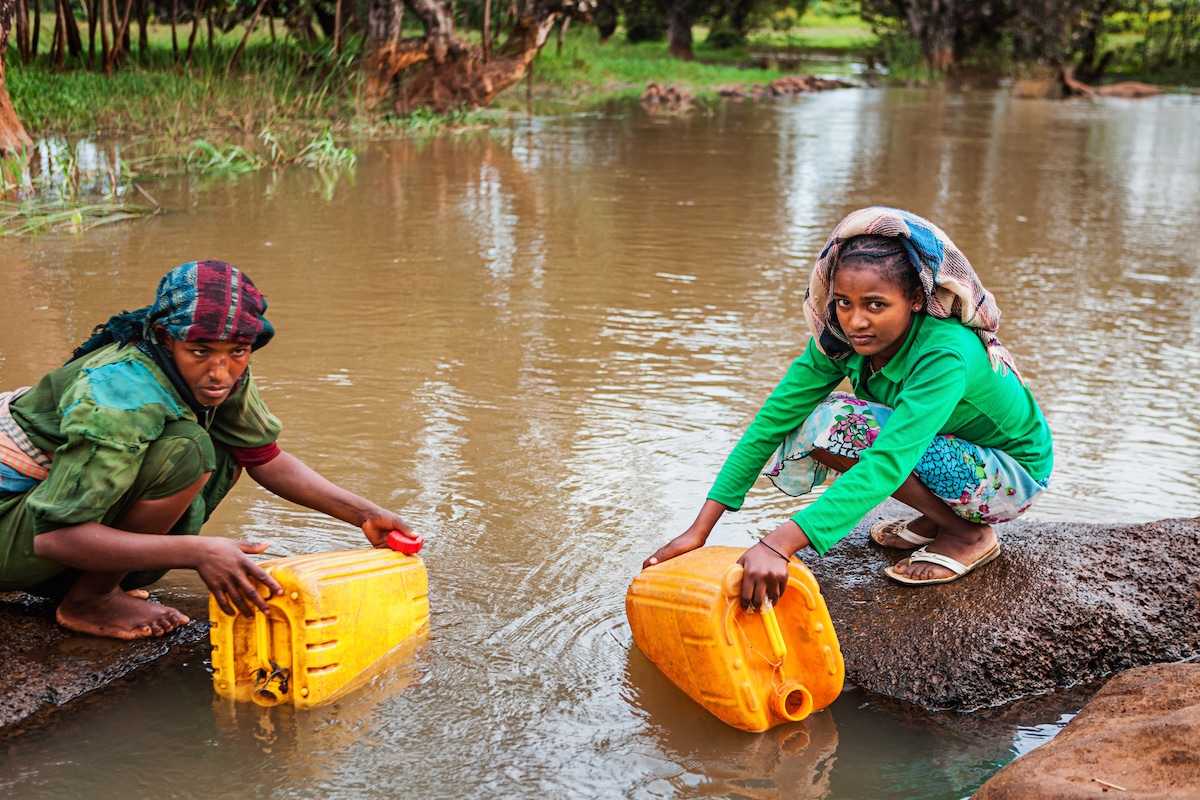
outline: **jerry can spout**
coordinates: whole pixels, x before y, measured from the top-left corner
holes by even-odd
[[[810,691],[796,680],[786,680],[777,687],[771,698],[772,711],[782,719],[791,722],[801,721],[811,714],[814,708],[814,700]]]

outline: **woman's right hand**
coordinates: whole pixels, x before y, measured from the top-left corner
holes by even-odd
[[[696,519],[686,531],[663,546],[643,562],[644,569],[703,546],[715,525],[725,511],[727,506],[711,499],[706,499]]]
[[[252,617],[256,608],[268,616],[270,608],[257,585],[261,584],[267,587],[271,595],[279,596],[284,592],[279,583],[257,563],[248,558],[248,554],[260,554],[268,549],[269,542],[248,543],[220,537],[197,537],[194,541],[200,551],[193,567],[212,593],[222,611],[233,616],[237,611],[248,617]]]
[[[696,531],[694,526],[660,548],[642,563],[644,569],[700,547],[704,544],[707,538],[707,532]]]

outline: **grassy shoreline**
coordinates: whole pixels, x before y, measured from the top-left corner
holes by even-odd
[[[31,136],[35,138],[107,135],[155,139],[167,146],[199,139],[246,144],[266,130],[296,135],[329,129],[344,137],[402,136],[426,132],[438,122],[430,114],[401,119],[386,111],[366,109],[363,99],[363,74],[356,40],[340,58],[333,55],[327,41],[306,49],[283,37],[273,40],[264,32],[255,32],[232,73],[226,69],[245,28],[218,35],[211,50],[202,36],[187,67],[174,62],[168,26],[151,24],[149,52],[136,51],[111,77],[78,67],[59,72],[44,55],[24,66],[9,47],[7,84],[16,110]],[[594,106],[605,100],[638,93],[651,81],[679,85],[699,96],[715,96],[720,85],[766,83],[780,73],[752,67],[754,51],[786,48],[852,54],[874,43],[874,35],[863,25],[838,24],[835,18],[813,18],[812,24],[793,29],[787,37],[772,30],[751,38],[747,45],[719,51],[705,44],[706,30],[696,28],[695,61],[685,62],[668,56],[666,41],[630,44],[619,34],[601,45],[593,25],[568,31],[561,49],[552,36],[535,62],[534,103],[573,108]],[[500,109],[527,108],[524,83],[502,94],[497,104]]]

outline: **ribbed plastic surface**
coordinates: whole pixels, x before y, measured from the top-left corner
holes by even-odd
[[[429,623],[428,578],[421,558],[390,550],[374,549],[331,552],[277,559],[262,565],[283,587],[284,595],[267,599],[272,611],[270,619],[257,612],[252,618],[226,615],[210,597],[211,640],[214,688],[222,696],[266,706],[291,703],[299,709],[320,705],[351,689],[372,664]]]
[[[742,611],[738,599],[742,568],[735,563],[745,550],[732,547],[703,547],[642,571],[632,582],[626,597],[627,616],[638,648],[683,691],[726,723],[746,731],[762,731],[786,722],[796,721],[834,702],[844,683],[844,663],[830,616],[813,574],[795,558],[790,561],[788,587],[773,609],[766,613]]]

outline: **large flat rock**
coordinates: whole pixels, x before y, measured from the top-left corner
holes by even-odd
[[[875,519],[914,516],[906,507],[891,501],[875,510],[851,535],[822,559],[807,551],[801,554],[820,582],[834,621],[845,660],[848,680],[869,691],[906,701],[926,710],[970,710],[1098,681],[1135,666],[1185,660],[1200,653],[1200,571],[1195,564],[1200,548],[1200,519],[1169,519],[1142,525],[1113,525],[1013,522],[997,527],[1003,550],[999,559],[958,581],[937,586],[913,587],[896,584],[882,574],[883,568],[905,557],[902,551],[884,550],[869,543],[865,531]]]
[[[1131,669],[1111,679],[1055,739],[1007,765],[979,789],[973,800],[1073,800],[1104,795],[1134,798],[1193,800],[1200,794],[1200,753],[1196,752],[1200,736],[1200,664],[1168,664]]]
[[[208,655],[207,591],[191,573],[171,573],[153,588],[153,595],[158,601],[175,606],[194,621],[164,637],[131,642],[123,642],[72,633],[60,627],[54,619],[55,603],[19,593],[0,594],[0,729],[7,730],[22,722],[32,722],[85,695],[148,666]]]

